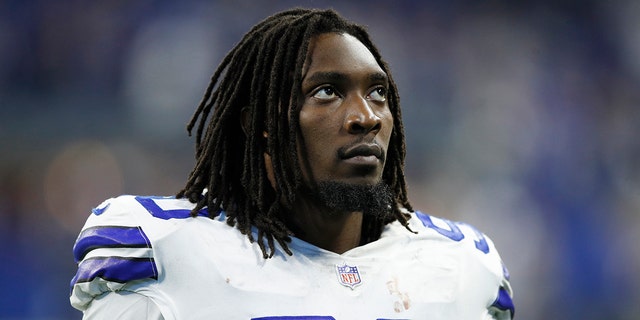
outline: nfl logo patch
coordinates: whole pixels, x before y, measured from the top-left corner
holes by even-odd
[[[357,285],[361,284],[361,278],[357,266],[349,266],[345,264],[342,266],[336,265],[336,269],[339,283],[352,289]]]

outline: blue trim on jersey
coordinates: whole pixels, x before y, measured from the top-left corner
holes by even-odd
[[[498,294],[498,296],[492,305],[492,307],[495,307],[501,310],[507,311],[508,309],[511,313],[511,317],[513,317],[515,313],[515,307],[511,297],[507,291],[504,287],[500,287]]]
[[[490,250],[489,246],[483,233],[478,230],[473,226],[465,223],[459,223],[459,224],[467,226],[469,228],[473,231],[476,236],[476,240],[474,240],[475,246],[477,249],[486,254],[488,254]]]
[[[110,203],[108,203],[102,207],[94,208],[92,209],[92,213],[96,215],[101,215],[110,205]]]
[[[148,196],[136,196],[135,199],[137,201],[154,217],[166,220],[174,218],[183,219],[191,217],[191,210],[187,209],[183,209],[165,210],[160,207],[155,201],[155,199],[170,199],[166,197]],[[198,212],[198,216],[209,217],[208,212],[205,207]]]
[[[465,234],[461,231],[460,226],[465,226],[472,230],[476,239],[473,240],[476,248],[477,249],[485,254],[489,254],[490,248],[484,234],[482,233],[474,227],[468,224],[460,222],[453,222],[446,219],[438,218],[441,221],[447,225],[450,229],[443,228],[434,224],[431,216],[418,211],[416,211],[415,214],[424,226],[434,230],[440,234],[454,241],[459,242],[465,238]]]
[[[430,216],[416,210],[415,214],[423,224],[423,225],[436,231],[442,235],[452,240],[457,241],[461,241],[465,236],[461,231],[458,226],[457,226],[452,222],[448,220],[444,219],[439,219],[447,224],[450,229],[445,229],[438,226],[433,223]]]
[[[140,227],[106,226],[99,226],[86,229],[80,234],[73,249],[74,256],[76,263],[82,260],[88,252],[98,248],[152,248],[151,243],[146,235]]]
[[[76,283],[90,282],[96,278],[101,278],[107,281],[122,283],[130,281],[148,278],[157,279],[158,274],[156,268],[154,258],[137,258],[115,257],[97,257],[84,260],[78,266],[78,270],[71,282],[72,288]]]
[[[506,266],[503,262],[501,262],[502,264],[503,276],[504,276],[506,280],[510,280],[510,274]]]

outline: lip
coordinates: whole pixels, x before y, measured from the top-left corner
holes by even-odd
[[[383,160],[384,154],[382,149],[379,145],[375,144],[368,144],[364,143],[362,144],[358,144],[339,151],[340,158],[348,162],[366,164],[376,163],[379,161]]]

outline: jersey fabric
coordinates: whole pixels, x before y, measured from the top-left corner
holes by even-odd
[[[194,205],[187,200],[164,197],[121,196],[106,201],[92,211],[73,248],[78,270],[71,283],[71,305],[89,315],[97,316],[99,309],[109,310],[98,302],[103,300],[124,306],[138,298],[153,313],[159,312],[164,319],[415,319],[512,319],[514,312],[509,276],[491,240],[471,226],[434,217],[418,212],[411,213],[410,227],[414,234],[397,222],[385,226],[380,239],[338,255],[295,238],[288,245],[294,255],[288,255],[278,245],[274,258],[264,259],[258,245],[226,223],[224,212],[214,219],[209,218],[204,208],[195,219],[189,215]]]

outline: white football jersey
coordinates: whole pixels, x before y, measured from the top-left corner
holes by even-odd
[[[168,197],[121,196],[104,202],[94,210],[80,234],[74,247],[78,270],[71,283],[71,305],[88,313],[95,298],[111,292],[125,293],[134,292],[153,301],[165,319],[317,319],[511,319],[514,312],[508,274],[491,240],[469,225],[441,219],[418,212],[411,213],[410,227],[417,233],[410,232],[397,222],[387,225],[379,240],[338,254],[322,249],[296,238],[288,245],[294,255],[290,256],[279,248],[272,259],[264,259],[258,245],[226,223],[224,213],[214,219],[208,218],[206,210],[202,210],[197,218],[191,218],[190,212],[194,205],[187,200]]]

